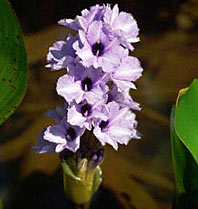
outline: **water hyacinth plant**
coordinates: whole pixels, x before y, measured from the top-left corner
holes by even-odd
[[[141,77],[143,70],[137,58],[129,56],[129,52],[135,49],[132,44],[139,41],[138,34],[139,30],[136,22],[131,14],[124,12],[120,12],[117,4],[112,9],[110,4],[101,6],[99,5],[92,6],[89,10],[85,9],[74,19],[61,19],[58,24],[74,29],[76,35],[71,35],[65,40],[58,41],[50,48],[47,57],[47,67],[54,71],[62,69],[67,69],[67,73],[59,78],[57,82],[56,89],[57,93],[64,98],[65,102],[64,108],[58,107],[54,110],[47,111],[46,116],[54,119],[54,125],[45,128],[38,138],[39,144],[34,147],[38,153],[59,153],[63,167],[64,179],[64,187],[67,198],[78,204],[83,204],[89,201],[93,194],[98,188],[101,182],[101,170],[99,166],[104,157],[104,145],[109,144],[117,151],[119,143],[127,145],[130,139],[139,139],[140,136],[136,128],[137,124],[136,117],[133,110],[140,110],[139,104],[133,101],[129,93],[131,89],[136,89],[134,82]]]

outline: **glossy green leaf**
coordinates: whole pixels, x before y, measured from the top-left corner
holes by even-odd
[[[194,80],[190,87],[185,91],[181,92],[180,93],[177,102],[176,106],[176,110],[175,129],[177,134],[186,147],[190,152],[194,158],[197,163],[198,163],[198,80]]]
[[[0,0],[0,125],[12,114],[23,99],[27,84],[27,61],[26,54],[24,46],[22,30],[21,29],[16,16],[7,0]]]
[[[198,81],[194,80],[190,87],[180,91],[178,97],[176,104],[176,108],[174,107],[172,108],[170,122],[171,146],[173,167],[174,171],[176,187],[176,191],[174,200],[173,209],[181,209],[198,208],[198,169],[197,158],[198,148],[197,143],[198,115],[196,109],[198,106]]]

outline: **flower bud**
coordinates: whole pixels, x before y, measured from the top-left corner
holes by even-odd
[[[92,196],[97,190],[99,186],[102,181],[102,172],[99,166],[98,166],[94,168],[90,168],[88,165],[88,161],[85,157],[77,164],[76,168],[76,172],[73,171],[68,163],[64,162],[62,162],[63,171],[64,183],[64,188],[66,196],[68,199],[78,205],[83,204],[89,202]]]

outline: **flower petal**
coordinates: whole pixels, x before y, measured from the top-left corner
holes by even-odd
[[[68,109],[68,116],[67,114],[68,118],[68,123],[70,123],[72,125],[78,126],[82,128],[83,128],[84,124],[86,120],[86,118],[82,116],[82,114],[77,111],[75,105],[72,106],[72,107]]]
[[[79,81],[74,82],[74,77],[67,75],[61,76],[58,80],[56,89],[58,94],[64,97],[67,102],[70,103],[74,100],[78,103],[81,102],[84,93],[83,90],[81,88],[81,82]]]
[[[46,132],[45,130],[43,138],[48,141],[51,142],[58,144],[61,143],[61,144],[65,143],[66,139],[65,138],[65,132],[63,128],[59,125],[53,125],[55,126],[51,126],[47,127]]]

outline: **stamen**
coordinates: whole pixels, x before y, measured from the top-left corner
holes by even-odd
[[[105,48],[103,44],[102,44],[100,40],[98,40],[92,47],[92,51],[95,56],[99,56],[103,55],[104,49]]]
[[[88,116],[91,112],[91,106],[88,104],[83,104],[85,105],[81,106],[81,112],[83,115],[84,116]]]
[[[107,126],[109,123],[108,119],[107,121],[102,121],[99,126],[101,129],[102,130],[104,130]]]
[[[82,89],[85,91],[90,91],[92,88],[92,80],[91,79],[87,77],[87,78],[84,79],[81,83]]]

